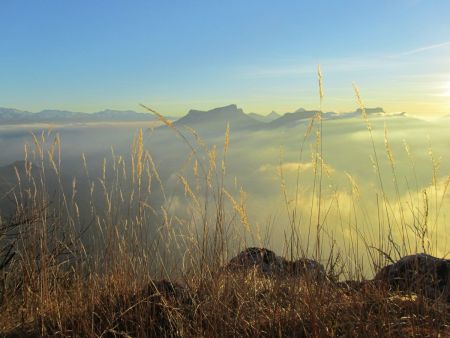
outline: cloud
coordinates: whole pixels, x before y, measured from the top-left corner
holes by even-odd
[[[383,58],[377,57],[369,57],[365,58],[349,57],[350,58],[345,58],[322,60],[321,64],[324,72],[327,73],[359,71],[364,70],[383,68],[391,66]],[[262,77],[278,77],[291,76],[310,75],[315,76],[317,72],[317,63],[307,62],[308,63],[293,64],[285,66],[266,66],[250,67],[247,71],[243,71],[244,77],[253,77],[257,78]]]
[[[445,48],[446,47],[450,47],[450,41],[446,41],[441,43],[429,45],[410,50],[395,54],[392,55],[389,57],[394,58],[413,55],[432,50],[437,49]]]
[[[288,163],[277,164],[279,165],[267,164],[263,164],[258,168],[258,172],[263,173],[275,173],[280,174],[280,170],[284,173],[296,173],[297,171],[301,172],[312,171],[314,170],[314,163],[310,162],[286,162]],[[324,170],[328,173],[332,173],[336,170],[331,166],[327,164],[324,164]]]
[[[274,64],[252,65],[240,70],[239,73],[241,78],[277,78],[288,77],[311,76],[315,77],[317,73],[317,67],[320,62],[324,74],[336,73],[349,74],[353,72],[370,71],[379,70],[398,69],[405,66],[413,65],[404,61],[396,60],[394,56],[402,54],[395,54],[391,55],[388,53],[374,53],[369,55],[335,58],[321,58],[319,62],[307,61],[301,63],[293,61],[281,65]]]
[[[397,69],[402,66],[405,66],[405,61],[399,62],[394,59],[414,55],[434,50],[450,47],[450,41],[446,41],[440,43],[423,46],[413,49],[404,51],[388,53],[375,53],[371,55],[361,56],[326,59],[321,59],[319,63],[323,66],[323,70],[325,74],[334,73],[347,73],[357,71],[361,71],[393,68]],[[292,61],[290,63],[281,65],[254,65],[250,66],[245,69],[240,71],[241,77],[248,78],[275,78],[279,77],[308,75],[315,76],[317,71],[317,62],[308,61],[300,63]]]

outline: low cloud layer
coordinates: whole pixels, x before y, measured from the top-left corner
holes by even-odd
[[[395,239],[401,239],[402,224],[407,226],[411,237],[426,202],[430,204],[430,228],[429,237],[436,254],[445,255],[449,240],[445,230],[449,201],[444,187],[450,168],[450,163],[446,155],[450,137],[448,133],[450,121],[429,122],[400,116],[389,118],[375,118],[371,120],[373,142],[362,118],[324,121],[322,139],[324,152],[318,155],[316,127],[308,131],[309,121],[271,130],[242,130],[230,128],[228,151],[224,153],[225,129],[212,132],[207,124],[202,124],[195,134],[179,125],[183,138],[167,127],[154,129],[153,124],[70,125],[55,127],[50,135],[60,134],[62,149],[62,170],[67,187],[71,186],[74,175],[82,188],[85,171],[82,155],[86,158],[90,177],[102,177],[103,168],[114,164],[113,157],[129,159],[133,141],[139,128],[143,128],[143,146],[152,159],[151,166],[159,173],[157,179],[152,172],[152,197],[145,202],[155,210],[155,220],[159,217],[196,218],[195,203],[202,205],[205,197],[205,186],[210,184],[210,199],[217,195],[222,185],[235,200],[223,197],[228,211],[240,222],[238,206],[244,198],[249,225],[261,235],[248,239],[256,244],[270,233],[270,245],[280,250],[286,245],[286,237],[294,224],[305,247],[314,245],[314,232],[319,220],[324,241],[329,244],[335,243],[344,252],[350,255],[356,249],[349,244],[358,241],[362,245],[361,237],[377,243],[379,227],[388,232],[388,222],[392,223]],[[33,149],[33,141],[30,131],[41,136],[42,126],[23,126],[0,130],[0,144],[3,150],[0,162],[2,166],[23,158],[24,143],[28,142]],[[88,199],[89,186],[78,190],[78,199]],[[246,237],[245,225],[234,230]],[[410,238],[409,249],[414,250],[416,243]],[[321,216],[317,219],[320,192]],[[320,167],[324,170],[320,180],[318,174]],[[170,215],[161,213],[162,206]],[[216,168],[210,173],[212,161]],[[424,193],[429,201],[424,202]],[[438,213],[440,218],[432,220]]]

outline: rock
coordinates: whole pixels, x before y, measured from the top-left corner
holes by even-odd
[[[277,256],[273,251],[263,248],[252,247],[241,251],[238,255],[231,259],[227,266],[227,270],[232,271],[247,270],[253,268],[262,273],[266,275],[274,274],[278,274],[283,270],[284,264],[284,258]]]
[[[238,271],[247,271],[251,269],[254,269],[266,276],[297,277],[303,277],[308,276],[316,278],[325,279],[326,275],[324,267],[315,260],[304,258],[294,261],[289,261],[277,255],[272,251],[264,248],[251,247],[241,251],[238,255],[231,259],[226,268],[227,271],[237,272]]]
[[[302,276],[306,275],[321,279],[326,279],[326,273],[323,265],[316,261],[311,259],[306,258],[302,258],[292,262],[288,262],[292,267],[291,273],[295,276]]]
[[[437,258],[427,254],[422,253],[403,257],[398,261],[381,269],[375,276],[374,281],[380,281],[387,284],[390,289],[405,292],[412,292],[423,295],[429,298],[436,299],[438,298],[443,299],[450,303],[450,260]]]

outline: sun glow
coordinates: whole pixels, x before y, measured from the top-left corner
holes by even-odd
[[[444,86],[444,88],[443,86],[444,91],[442,95],[446,97],[450,97],[450,82],[447,82]]]

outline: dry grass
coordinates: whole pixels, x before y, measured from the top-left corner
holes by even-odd
[[[83,182],[74,179],[69,190],[63,187],[60,137],[49,132],[33,136],[34,144],[26,147],[24,168],[16,168],[17,184],[10,194],[16,202],[16,212],[12,219],[0,219],[0,264],[1,300],[0,335],[8,337],[41,336],[88,337],[150,337],[169,336],[192,337],[244,336],[341,337],[439,337],[450,336],[450,314],[448,304],[418,296],[395,293],[376,283],[354,283],[358,287],[348,288],[336,282],[342,278],[360,280],[364,274],[359,256],[366,255],[375,270],[387,261],[415,251],[433,252],[432,242],[429,238],[429,200],[411,209],[415,223],[409,223],[397,189],[396,201],[386,195],[370,124],[357,88],[357,98],[371,136],[374,164],[379,180],[378,233],[374,240],[363,235],[357,226],[351,227],[354,235],[346,246],[339,248],[327,228],[325,218],[331,206],[325,204],[323,184],[326,164],[323,154],[324,139],[322,133],[321,109],[311,122],[302,143],[299,158],[303,157],[304,144],[312,135],[316,138],[312,160],[314,171],[314,185],[309,214],[302,218],[297,206],[302,180],[299,167],[294,198],[296,202],[292,208],[285,185],[284,193],[291,231],[287,234],[285,251],[290,259],[306,256],[313,257],[326,265],[328,277],[326,281],[289,277],[263,277],[255,271],[244,273],[228,273],[222,268],[236,249],[261,240],[265,236],[255,233],[245,207],[245,193],[233,194],[225,185],[227,156],[230,134],[228,126],[222,150],[207,146],[193,130],[186,130],[197,142],[191,143],[184,133],[158,113],[151,110],[187,144],[190,154],[179,178],[186,196],[186,219],[181,219],[171,213],[172,200],[165,190],[150,151],[145,148],[143,131],[138,131],[128,159],[112,153],[103,163],[101,175],[93,178],[85,155],[81,160],[85,173]],[[386,150],[395,184],[397,179],[394,156],[386,133]],[[354,206],[358,204],[358,185],[349,173]],[[91,199],[82,206],[77,196],[82,184]],[[441,211],[444,195],[435,197],[435,209]],[[323,98],[322,75],[319,68],[318,73],[321,107]],[[152,195],[156,195],[163,201],[161,209],[152,204]],[[435,162],[433,168],[435,178],[438,166]],[[436,195],[438,182],[434,180]],[[50,186],[59,188],[50,192]]]

